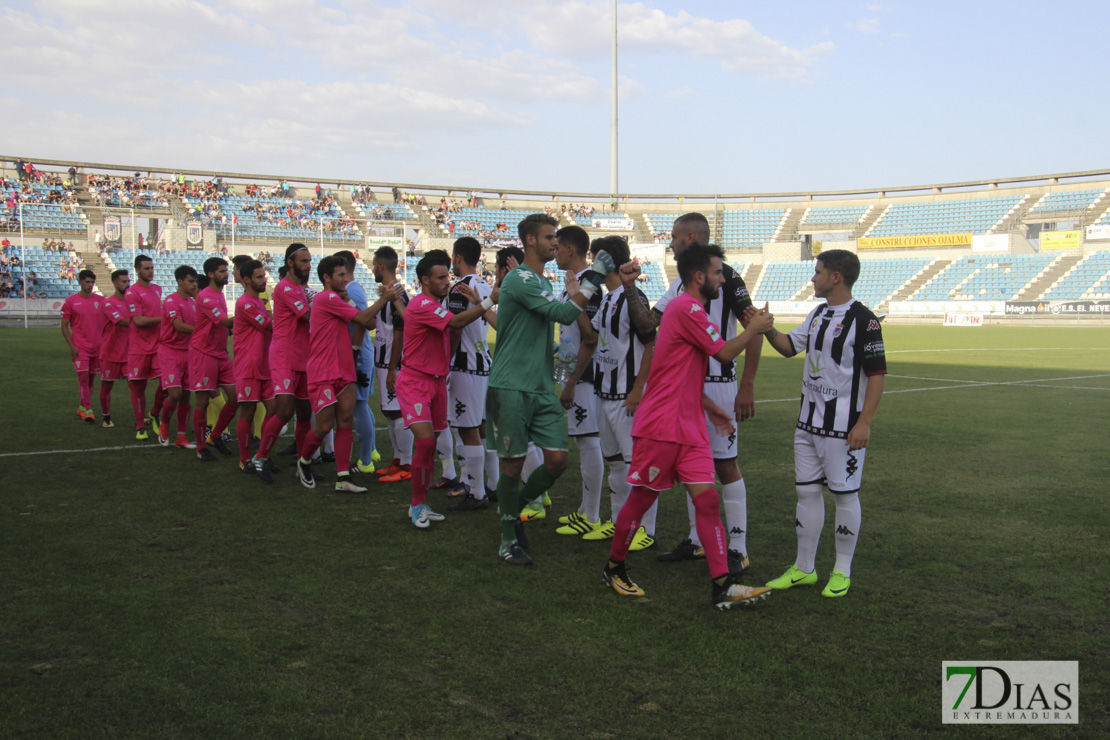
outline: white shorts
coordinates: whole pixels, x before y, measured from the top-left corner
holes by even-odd
[[[853,493],[859,491],[865,460],[866,448],[854,451],[849,450],[846,439],[816,435],[796,428],[794,445],[796,485],[825,484],[832,493]]]
[[[376,381],[380,402],[380,407],[382,411],[400,411],[400,407],[398,399],[395,392],[391,392],[387,389],[386,380],[388,373],[388,368],[383,368],[375,367]]]
[[[476,428],[485,420],[486,398],[489,378],[486,376],[457,371],[451,372],[448,388],[448,423],[453,428]]]
[[[597,400],[592,383],[578,383],[575,388],[574,406],[566,412],[568,436],[574,437],[593,434],[597,434],[599,430],[597,415]]]
[[[609,458],[620,455],[627,464],[631,462],[633,445],[632,432],[633,416],[629,415],[623,406],[624,400],[614,400],[598,399],[600,444],[603,456]]]
[[[735,413],[735,402],[737,391],[737,386],[734,382],[705,383],[704,392],[716,405],[726,411],[732,421],[733,431],[732,435],[722,435],[710,421],[706,414],[706,421],[713,458],[717,460],[736,460],[738,453],[737,434],[738,430]]]

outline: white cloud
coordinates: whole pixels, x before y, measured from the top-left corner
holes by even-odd
[[[671,90],[666,93],[665,97],[669,99],[680,99],[691,95],[695,92],[691,87],[687,86],[680,89]]]
[[[877,18],[868,18],[847,24],[849,27],[854,29],[861,33],[869,34],[878,33],[880,23]]]

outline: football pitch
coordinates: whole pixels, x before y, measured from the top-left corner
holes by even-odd
[[[493,510],[454,514],[423,532],[407,521],[408,484],[372,484],[364,496],[304,490],[292,476],[289,457],[272,487],[239,474],[232,457],[202,466],[189,453],[134,441],[126,386],[116,383],[112,431],[75,420],[76,386],[59,330],[0,330],[2,496],[0,506],[0,735],[47,737],[342,737],[561,738],[906,737],[942,730],[941,661],[1079,660],[1080,724],[1036,728],[1036,735],[1107,737],[1110,653],[1107,586],[1110,464],[1110,328],[924,327],[884,326],[890,376],[872,431],[861,496],[863,521],[848,597],[828,600],[818,594],[834,563],[832,498],[817,559],[819,587],[776,592],[752,609],[713,610],[705,562],[658,563],[655,556],[686,536],[686,507],[677,488],[661,499],[656,548],[628,555],[631,575],[648,593],[642,600],[620,598],[600,582],[609,545],[555,535],[556,519],[579,505],[577,456],[555,488],[548,520],[528,524],[536,566],[517,569],[497,561],[498,521]],[[754,420],[740,425],[741,467],[748,483],[750,585],[779,576],[795,557],[792,439],[802,364],[764,347]],[[1029,727],[962,729],[973,735],[1027,736]],[[379,424],[379,448],[388,459],[388,436]],[[428,503],[444,512],[444,495],[432,492]]]

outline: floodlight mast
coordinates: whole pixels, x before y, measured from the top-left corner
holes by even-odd
[[[617,0],[613,0],[612,7],[613,18],[612,27],[612,60],[611,83],[611,128],[610,185],[611,198],[615,199],[618,191],[618,113],[617,90],[618,81],[617,70]]]

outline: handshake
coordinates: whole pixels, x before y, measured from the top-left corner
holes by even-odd
[[[759,334],[765,334],[773,329],[774,317],[769,311],[769,303],[766,303],[762,309],[757,309],[754,305],[747,308],[741,318],[741,323],[746,329],[750,329]]]

